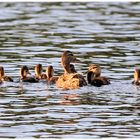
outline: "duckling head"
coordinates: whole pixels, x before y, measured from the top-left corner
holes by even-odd
[[[40,78],[39,77],[41,76],[42,70],[42,65],[41,64],[37,64],[35,67],[35,73],[36,77]]]
[[[88,69],[89,72],[93,72],[95,74],[93,75],[97,77],[101,75],[101,69],[100,65],[96,64],[91,64]]]
[[[135,81],[139,81],[140,79],[140,69],[135,69],[134,74],[134,79]]]
[[[27,74],[30,74],[29,70],[27,66],[22,66],[20,70],[20,74],[21,78],[23,78],[27,77]]]
[[[5,74],[4,69],[1,65],[0,67],[0,77],[3,77]]]
[[[52,65],[51,65],[47,67],[46,70],[46,74],[48,79],[50,79],[52,76],[53,78],[54,70]]]

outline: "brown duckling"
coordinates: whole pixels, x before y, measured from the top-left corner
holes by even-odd
[[[133,80],[132,84],[139,85],[140,85],[140,69],[135,69],[134,74],[134,82]]]
[[[0,67],[0,80],[3,81],[13,82],[13,79],[10,77],[5,75],[5,72],[3,67],[1,65]]]
[[[64,69],[64,74],[61,75],[56,82],[56,86],[60,88],[67,89],[76,89],[83,86],[87,85],[87,83],[83,76],[84,75],[82,75],[78,73],[73,73],[71,70],[71,66],[73,66],[69,64],[72,62],[80,62],[80,60],[79,60],[75,57],[71,51],[65,51],[62,56],[61,59],[61,63]],[[76,72],[75,70],[74,72]]]
[[[99,87],[103,85],[107,85],[111,83],[110,82],[108,78],[106,77],[101,76],[101,69],[99,65],[98,64],[94,65],[96,64],[91,64],[89,67],[87,74],[87,79],[88,83],[94,86],[95,86]]]
[[[27,77],[28,74],[30,74],[29,70],[27,66],[22,66],[20,70],[20,79],[22,82],[26,82],[35,83],[39,81],[35,78],[33,77]]]
[[[49,65],[51,66],[49,66],[46,68],[47,82],[50,84],[55,84],[58,79],[58,77],[54,76],[52,75],[54,75],[54,71],[53,66]]]
[[[36,79],[47,79],[47,78],[46,74],[42,74],[42,65],[41,64],[37,64],[35,67],[35,75]]]

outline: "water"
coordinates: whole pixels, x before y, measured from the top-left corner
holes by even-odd
[[[140,88],[132,85],[134,68],[140,65],[140,18],[140,3],[121,3],[117,2],[107,3],[99,3],[95,2],[91,3],[79,3],[81,2],[69,3],[64,2],[60,3],[0,3],[0,65],[4,66],[7,75],[12,76],[16,83],[5,83],[0,86],[0,138],[21,138],[25,137],[44,138],[101,138],[106,137],[129,138],[136,138],[140,137]],[[110,77],[111,81],[111,85],[100,87],[94,87],[88,86],[73,90],[64,90],[58,89],[55,85],[51,86],[44,83],[37,83],[33,84],[25,83],[19,83],[19,70],[21,66],[26,64],[30,69],[31,73],[34,74],[34,66],[40,62],[43,66],[44,70],[47,65],[53,65],[55,70],[55,76],[63,72],[60,62],[60,57],[65,50],[70,50],[84,63],[74,64],[78,72],[85,72],[91,63],[100,64],[102,69],[102,75]]]

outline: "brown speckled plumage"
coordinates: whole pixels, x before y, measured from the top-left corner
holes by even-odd
[[[79,60],[75,57],[71,51],[65,51],[62,56],[61,59],[61,63],[64,69],[64,74],[59,77],[56,83],[57,87],[65,89],[76,89],[83,86],[87,85],[87,83],[83,76],[81,74],[75,73],[76,71],[74,67],[74,65],[69,64],[72,62],[80,62],[80,60]],[[72,71],[73,70],[75,71]]]

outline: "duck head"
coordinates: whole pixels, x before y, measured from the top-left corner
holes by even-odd
[[[76,55],[75,57],[71,51],[64,51],[64,52],[61,58],[61,63],[64,69],[64,73],[71,73],[70,66],[71,61],[72,62],[76,63],[77,62],[82,62],[80,60],[76,58]]]

